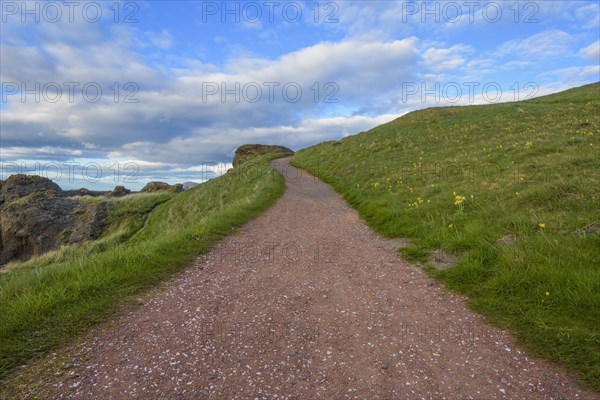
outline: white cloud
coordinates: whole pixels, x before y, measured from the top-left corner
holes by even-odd
[[[52,158],[56,156],[79,157],[84,153],[80,150],[75,150],[62,147],[42,146],[44,147],[31,148],[29,147],[17,147],[3,148],[2,153],[3,159],[6,160],[24,158],[30,158],[32,157],[37,158],[41,157],[46,158]]]
[[[54,64],[43,52],[38,46],[15,46],[4,43],[0,43],[0,60],[1,58],[0,79],[3,82],[14,82],[31,81],[35,79],[40,80],[52,81],[56,74],[56,68]]]
[[[337,139],[347,135],[370,129],[376,126],[391,121],[403,114],[387,114],[374,117],[355,116],[309,119],[303,121],[297,125],[281,125],[266,127],[215,129],[211,128],[198,128],[189,137],[175,137],[158,147],[153,142],[140,142],[127,144],[107,155],[112,158],[128,158],[175,165],[182,162],[189,165],[222,161],[221,154],[232,156],[235,149],[245,143],[262,143],[281,144],[296,150],[321,141]]]
[[[600,4],[597,2],[584,2],[583,4],[575,8],[575,14],[578,20],[582,22],[584,27],[588,29],[597,29],[600,25]]]
[[[2,60],[1,81],[28,82],[98,82],[104,91],[101,101],[94,103],[83,102],[80,96],[70,103],[65,95],[58,103],[21,101],[18,94],[2,105],[2,159],[54,159],[85,158],[134,160],[150,174],[191,173],[199,162],[229,162],[236,146],[250,142],[281,144],[297,149],[325,140],[335,139],[374,127],[412,109],[445,104],[422,99],[419,93],[409,99],[404,98],[403,84],[424,81],[431,85],[455,80],[459,82],[480,82],[483,76],[506,71],[534,75],[527,69],[541,66],[540,58],[575,56],[585,35],[570,34],[567,26],[504,43],[494,51],[469,46],[449,35],[444,23],[424,24],[415,18],[403,23],[402,2],[339,2],[339,23],[315,28],[338,32],[335,40],[309,43],[269,57],[255,53],[232,40],[232,35],[207,35],[207,47],[176,55],[164,50],[179,46],[177,35],[166,29],[151,33],[136,26],[89,24],[34,26],[26,35],[20,26],[10,26],[0,43]],[[232,88],[237,84],[256,83],[263,88],[262,98],[257,103],[219,94],[202,98],[203,84],[212,82]],[[599,68],[590,66],[558,69],[543,77],[547,81],[562,79],[569,83],[593,79]],[[281,91],[285,83],[298,83],[304,92],[297,103],[286,102]],[[564,3],[560,8],[571,21],[588,21],[591,8],[571,10]],[[232,57],[213,65],[206,53],[216,42]],[[133,82],[138,86],[137,103],[123,103],[124,83]],[[331,92],[323,86],[329,82],[337,84],[336,103],[323,103],[325,96]],[[597,42],[579,50],[582,57],[599,58]],[[285,32],[272,28],[265,35],[280,46]],[[115,104],[110,86],[117,81],[120,85],[120,101]],[[274,101],[268,101],[268,82],[278,82]],[[252,29],[240,29],[248,35],[259,35]],[[511,91],[504,87],[506,95],[502,100],[510,100]],[[452,32],[462,35],[464,24]],[[315,101],[315,83],[319,84],[319,93]],[[480,95],[473,101],[485,104]],[[458,104],[468,104],[465,95]],[[540,14],[547,15],[547,7],[540,10]],[[18,40],[20,35],[29,40]]]
[[[541,76],[549,80],[562,83],[562,87],[566,88],[571,87],[580,86],[591,81],[600,81],[600,65],[589,65],[591,66],[561,68],[543,73]],[[569,82],[569,85],[564,85],[564,82]]]
[[[503,64],[501,68],[505,70],[511,71],[509,70],[528,68],[532,66],[534,64],[530,61],[520,61],[516,60],[514,61],[510,61]]]
[[[340,117],[327,125],[317,121],[328,115],[349,115],[358,109],[365,114],[385,114],[393,104],[386,97],[393,95],[403,81],[412,80],[420,62],[416,38],[393,41],[370,41],[351,39],[335,42],[323,42],[288,53],[272,60],[251,55],[239,56],[221,69],[192,59],[187,61],[187,68],[171,69],[164,65],[150,66],[135,51],[135,44],[144,46],[143,42],[124,40],[114,42],[104,41],[88,46],[77,46],[61,42],[49,42],[36,49],[21,51],[20,64],[36,66],[40,69],[31,70],[3,62],[3,74],[17,81],[39,80],[44,62],[54,67],[47,81],[84,83],[97,81],[103,89],[103,96],[97,104],[84,101],[79,93],[71,103],[66,91],[57,103],[27,101],[22,104],[18,95],[12,96],[3,111],[3,151],[3,156],[12,159],[25,156],[23,149],[30,147],[35,158],[52,153],[51,149],[65,149],[63,156],[98,157],[134,157],[139,160],[154,160],[191,165],[199,159],[226,160],[237,146],[252,141],[304,146],[317,142],[323,137],[334,138],[364,129],[374,117]],[[256,103],[217,95],[204,100],[201,92],[206,82],[226,83],[228,88],[255,82],[263,87],[263,97]],[[298,103],[287,102],[282,96],[282,85],[296,81],[304,91]],[[131,104],[123,103],[123,83],[133,81],[140,88],[135,97],[140,102]],[[280,83],[274,102],[268,101],[268,90],[263,84],[269,82]],[[335,83],[337,91],[333,96],[339,103],[325,104],[325,96],[333,92],[325,86],[329,82]],[[113,102],[114,91],[110,89],[115,81],[121,84],[120,102]],[[319,83],[319,94],[315,94],[315,83]],[[325,134],[317,129],[327,129]]]
[[[426,67],[433,71],[438,72],[442,71],[453,70],[463,66],[466,60],[464,55],[472,52],[473,48],[463,45],[455,45],[448,48],[429,48],[423,53],[424,63]]]
[[[548,58],[552,57],[556,58],[568,56],[574,40],[571,35],[563,31],[555,29],[538,33],[521,40],[512,40],[504,43],[498,48],[496,56],[510,56],[519,59],[538,59],[542,57]]]
[[[152,45],[162,49],[168,49],[172,44],[173,39],[171,34],[167,31],[164,28],[160,33],[146,32],[146,36]]]
[[[599,40],[582,49],[581,49],[580,53],[584,56],[593,61],[599,62],[600,64],[600,40]]]

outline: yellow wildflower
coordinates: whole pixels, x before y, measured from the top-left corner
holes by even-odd
[[[457,194],[454,192],[453,191],[454,197],[454,202],[455,206],[462,208],[462,205],[463,203],[466,199],[466,197],[459,194]]]

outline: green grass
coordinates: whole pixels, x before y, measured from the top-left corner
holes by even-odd
[[[523,102],[492,105],[436,108],[413,112],[387,124],[337,142],[327,142],[299,151],[291,162],[330,183],[361,215],[373,229],[385,236],[410,238],[415,245],[402,251],[410,259],[426,262],[430,252],[439,249],[460,255],[462,261],[446,271],[425,268],[452,289],[469,296],[469,304],[495,324],[508,329],[533,353],[558,362],[577,372],[590,387],[600,391],[600,232],[600,107],[600,84],[596,83],[557,94]]]
[[[113,201],[109,211],[109,227],[102,240],[43,258],[31,261],[26,265],[13,267],[8,273],[0,274],[0,380],[8,376],[17,366],[67,343],[93,326],[113,315],[126,300],[185,267],[197,256],[207,251],[211,245],[266,209],[285,191],[285,185],[282,176],[271,169],[267,162],[276,155],[269,155],[252,160],[219,178],[212,180],[180,194],[150,194],[127,197]],[[153,210],[145,227],[144,222],[149,210]],[[91,202],[101,200],[87,199]]]

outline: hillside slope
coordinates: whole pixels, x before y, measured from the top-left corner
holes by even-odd
[[[596,83],[560,93],[523,102],[477,106],[433,108],[415,112],[369,131],[334,142],[325,142],[298,152],[291,162],[331,184],[361,215],[370,226],[384,236],[410,238],[412,246],[401,250],[407,258],[422,262],[430,273],[445,282],[448,287],[470,296],[470,305],[498,325],[509,329],[533,352],[562,363],[579,372],[589,385],[600,391],[600,84]],[[448,269],[436,269],[430,261],[438,258],[456,259],[458,264]]]

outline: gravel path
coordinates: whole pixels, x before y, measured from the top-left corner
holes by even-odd
[[[79,350],[87,361],[75,364],[76,377],[59,386],[55,398],[116,399],[410,399],[420,398],[479,399],[550,399],[599,398],[596,394],[579,390],[568,375],[553,365],[526,357],[503,331],[485,325],[480,317],[467,309],[463,298],[448,292],[395,254],[390,243],[371,232],[357,215],[329,186],[287,165],[288,158],[273,161],[286,176],[287,192],[273,207],[152,294],[146,303],[116,321],[114,330],[105,330]]]

